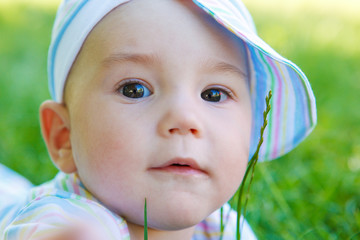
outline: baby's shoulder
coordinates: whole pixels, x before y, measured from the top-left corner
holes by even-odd
[[[100,203],[89,199],[85,197],[72,192],[57,188],[55,182],[51,181],[38,187],[31,189],[26,204],[14,212],[9,223],[3,230],[3,237],[0,233],[0,239],[6,240],[9,235],[13,239],[21,239],[12,236],[25,236],[34,232],[41,237],[47,233],[71,227],[79,223],[99,227],[104,234],[108,236],[106,239],[125,239],[127,231],[125,221],[120,217],[114,214]]]
[[[106,208],[99,203],[88,199],[85,197],[78,195],[74,193],[58,189],[52,186],[52,183],[51,183],[32,188],[28,196],[27,202],[23,208],[19,211],[18,215],[24,215],[26,212],[26,215],[31,212],[36,212],[39,214],[46,214],[49,212],[53,213],[58,212],[53,216],[66,215],[72,216],[73,215],[78,216],[87,215],[95,212],[101,215],[102,212],[109,212]]]

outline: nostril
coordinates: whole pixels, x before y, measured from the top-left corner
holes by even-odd
[[[169,129],[169,132],[172,134],[177,133],[182,134],[186,134],[190,133],[194,135],[197,135],[198,134],[198,130],[196,129],[191,128],[191,129],[186,130],[182,130],[178,128],[173,128]]]
[[[195,129],[190,129],[191,133],[195,135],[199,132]]]
[[[169,132],[172,134],[178,131],[180,129],[174,128],[170,129],[169,128]]]

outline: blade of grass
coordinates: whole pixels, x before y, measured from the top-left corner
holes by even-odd
[[[220,210],[220,240],[224,239],[223,238],[224,227],[223,214],[223,207],[221,207]]]
[[[271,90],[270,90],[265,100],[266,100],[266,109],[263,114],[264,120],[262,128],[261,126],[260,134],[260,138],[255,152],[248,164],[243,180],[238,190],[238,200],[236,208],[237,208],[237,218],[236,235],[236,239],[239,240],[241,239],[240,219],[241,219],[243,205],[242,207],[242,201],[243,193],[246,181],[250,172],[252,173],[251,176],[247,190],[247,194],[244,206],[244,215],[246,212],[246,206],[248,202],[248,198],[250,187],[251,184],[253,179],[255,166],[258,160],[260,148],[263,142],[263,137],[265,129],[268,123],[267,121],[267,117],[269,112],[271,108],[270,101],[272,94]]]
[[[255,166],[258,161],[258,154],[263,141],[262,140],[264,131],[267,125],[267,116],[271,108],[270,101],[270,100],[272,96],[271,90],[266,98],[266,110],[263,114],[264,123],[261,129],[261,137],[259,142],[258,147],[256,151],[256,156],[253,163],[252,168],[251,175],[249,183],[247,190],[247,194],[245,196],[244,210],[243,212],[244,218],[246,215],[246,211],[249,197],[250,187],[252,183],[254,176]]]
[[[148,240],[148,233],[147,218],[147,200],[145,197],[144,210],[144,240]]]

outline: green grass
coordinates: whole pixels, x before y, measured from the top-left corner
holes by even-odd
[[[245,0],[257,24],[259,35],[278,51],[300,66],[307,75],[311,83],[317,100],[318,114],[318,126],[308,139],[292,152],[275,161],[257,164],[246,217],[260,239],[351,239],[360,239],[360,235],[355,236],[360,230],[360,91],[360,4],[352,0],[346,0],[340,3],[332,0],[326,1],[295,0],[287,1],[274,0],[271,5],[261,6],[262,0]],[[46,56],[55,9],[49,7],[43,8],[38,4],[33,6],[23,3],[0,5],[0,111],[0,162],[19,172],[36,184],[52,178],[57,172],[50,161],[41,137],[38,122],[38,106],[45,99],[50,98],[47,89]]]
[[[310,1],[303,1],[296,11],[286,14],[286,7],[262,8],[253,0],[250,9],[258,26],[259,34],[276,49],[299,65],[307,75],[311,83],[317,100],[318,116],[318,126],[308,139],[292,152],[278,160],[257,165],[248,214],[248,218],[260,239],[348,239],[360,231],[360,197],[359,193],[360,181],[360,86],[359,82],[360,76],[360,20],[359,15],[347,13],[356,9],[360,10],[360,5],[338,6],[339,11],[332,11],[337,6],[318,8],[312,6]],[[350,4],[346,0],[343,5]],[[353,239],[360,239],[359,235]]]
[[[47,88],[46,59],[52,24],[54,17],[54,11],[45,10],[38,7],[32,7],[28,5],[0,5],[0,108],[1,112],[0,123],[0,132],[1,136],[0,145],[0,162],[19,172],[36,184],[38,184],[53,177],[56,171],[49,159],[40,134],[38,115],[39,104],[45,99],[49,98]]]

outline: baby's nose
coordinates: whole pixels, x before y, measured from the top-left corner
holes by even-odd
[[[182,135],[191,134],[197,136],[199,135],[199,131],[196,123],[192,119],[186,118],[179,118],[181,119],[177,119],[178,123],[176,123],[172,126],[169,126],[168,133],[169,131],[169,135],[176,134]]]
[[[159,121],[158,130],[160,134],[165,137],[169,137],[175,135],[192,135],[197,138],[201,137],[203,130],[201,118],[201,111],[194,102],[188,101],[184,101],[173,104],[167,103],[165,108],[163,109],[161,118]]]

